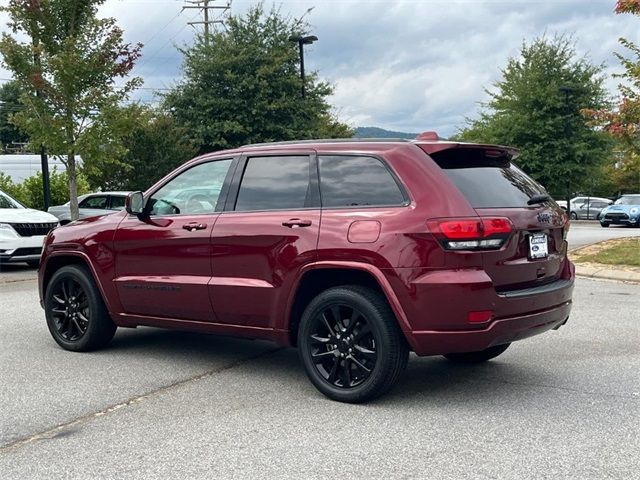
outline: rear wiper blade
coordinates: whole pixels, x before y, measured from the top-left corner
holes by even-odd
[[[546,194],[536,194],[531,197],[527,202],[528,206],[529,205],[539,204],[547,201],[551,199],[550,195]]]

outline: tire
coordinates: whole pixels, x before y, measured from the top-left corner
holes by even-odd
[[[572,211],[570,214],[571,221],[572,220],[578,220],[578,217],[576,213]]]
[[[322,292],[309,303],[302,316],[297,337],[300,357],[307,375],[315,387],[322,393],[333,400],[350,403],[362,403],[375,399],[390,390],[398,381],[407,364],[409,351],[406,341],[397,324],[396,318],[383,295],[372,289],[356,285],[331,288]]]
[[[34,268],[38,268],[40,264],[40,261],[38,260],[30,260],[26,262],[28,266]]]
[[[510,343],[501,345],[493,346],[481,351],[460,353],[454,353],[443,355],[447,359],[457,363],[465,363],[467,364],[482,363],[497,357],[509,348]]]
[[[50,281],[46,290],[44,302],[47,325],[53,338],[62,348],[72,351],[87,351],[96,350],[104,347],[111,341],[117,328],[110,317],[93,277],[85,267],[73,265],[64,267],[55,272]]]
[[[603,223],[602,222],[600,223],[601,227],[606,228],[608,228],[610,225],[611,224]]]

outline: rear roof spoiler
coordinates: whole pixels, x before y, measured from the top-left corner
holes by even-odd
[[[518,150],[514,148],[500,145],[480,144],[448,141],[428,142],[422,142],[418,140],[414,143],[428,154],[431,155],[445,150],[458,149],[464,149],[483,150],[487,152],[488,156],[507,156],[510,160],[518,156]]]

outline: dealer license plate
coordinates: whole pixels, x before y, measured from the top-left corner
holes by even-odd
[[[531,234],[529,237],[529,257],[532,259],[546,258],[548,255],[548,235],[543,233],[538,233],[536,234]]]

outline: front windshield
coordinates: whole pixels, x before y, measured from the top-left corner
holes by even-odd
[[[9,209],[16,209],[25,208],[24,206],[14,199],[4,193],[4,192],[0,191],[0,208]]]
[[[640,196],[624,196],[620,198],[614,203],[617,205],[640,205]]]

